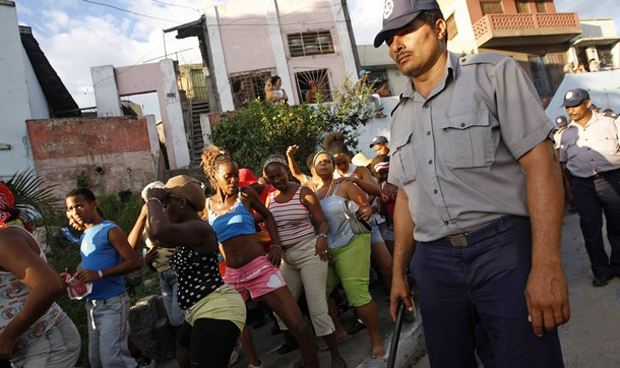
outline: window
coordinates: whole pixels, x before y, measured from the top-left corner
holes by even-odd
[[[529,64],[532,72],[532,76],[534,84],[540,96],[550,96],[554,94],[553,84],[549,67],[549,61],[547,55],[542,56],[534,55],[528,55]]]
[[[500,0],[494,1],[485,0],[480,2],[483,14],[483,15],[492,14],[500,14],[504,13]]]
[[[614,66],[612,49],[611,45],[597,45],[596,48],[599,60],[601,63],[601,67],[613,68]]]
[[[289,50],[291,57],[326,54],[334,53],[334,48],[332,38],[329,31],[313,31],[309,32],[288,34],[288,40]]]
[[[529,13],[530,11],[528,2],[523,0],[517,0],[516,3],[517,12],[520,13]]]
[[[332,97],[328,74],[328,69],[319,69],[317,70],[309,70],[295,73],[295,77],[297,85],[297,89],[299,92],[300,101],[307,103],[315,103],[317,97],[320,93],[321,98],[321,102],[328,102],[332,101]]]
[[[449,16],[446,22],[447,26],[448,39],[451,40],[458,34],[458,31],[456,23],[454,17],[454,15],[450,15],[452,16]]]
[[[237,81],[241,81],[243,88],[244,94],[249,100],[253,100],[257,98],[264,99],[265,95],[264,91],[265,79],[272,76],[273,69],[262,69],[261,70],[257,70],[246,72],[231,74],[230,77],[231,86]]]
[[[538,12],[542,12],[542,13],[546,12],[546,5],[542,0],[541,2],[540,0],[536,2],[536,11]]]

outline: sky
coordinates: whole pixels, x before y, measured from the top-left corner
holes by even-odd
[[[202,13],[206,2],[202,0],[16,0],[18,24],[30,26],[42,49],[80,107],[93,107],[95,103],[90,72],[90,67],[103,65],[126,66],[156,61],[164,57],[164,36],[161,30],[198,19]],[[371,44],[376,34],[381,28],[383,0],[347,0],[357,44]],[[595,7],[592,0],[554,0],[558,12],[578,12],[581,18],[611,17],[615,19],[616,29],[620,31],[620,7],[617,0],[597,0]],[[176,31],[165,35],[165,44],[168,55],[182,64],[200,63],[201,59],[196,38],[180,40],[175,39]],[[144,105],[147,113],[158,115],[155,96],[132,96],[132,100]],[[232,0],[215,0],[216,6]]]

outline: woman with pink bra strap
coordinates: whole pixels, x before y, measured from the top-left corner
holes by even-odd
[[[296,183],[289,182],[289,173],[287,161],[283,156],[273,155],[267,158],[263,165],[263,174],[277,191],[271,193],[268,202],[268,208],[272,214],[276,224],[284,252],[283,259],[280,269],[283,277],[294,298],[298,299],[303,288],[305,293],[312,322],[316,335],[323,337],[330,351],[332,361],[331,368],[346,367],[346,363],[338,351],[337,339],[335,333],[335,326],[328,312],[326,289],[328,269],[329,249],[327,243],[327,235],[329,231],[329,225],[324,215],[318,198],[314,192],[309,188]],[[316,223],[319,231],[318,236],[310,219]],[[285,329],[285,325],[278,320],[281,329]]]

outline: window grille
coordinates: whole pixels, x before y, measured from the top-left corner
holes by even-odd
[[[308,32],[288,34],[288,41],[290,56],[293,57],[326,54],[334,53],[334,46],[330,31],[311,31]]]
[[[231,86],[237,81],[241,81],[243,87],[244,95],[249,101],[258,98],[265,100],[264,85],[265,87],[265,79],[272,76],[274,71],[270,69],[260,69],[260,70],[231,74],[230,79]]]
[[[332,93],[329,81],[327,69],[320,69],[316,70],[309,70],[295,73],[295,77],[297,85],[297,89],[299,92],[300,102],[315,103],[316,102],[316,95],[320,94],[321,98],[321,102],[328,102],[332,101]],[[307,96],[311,99],[306,101],[307,92],[311,91],[314,87],[314,99],[311,94]]]

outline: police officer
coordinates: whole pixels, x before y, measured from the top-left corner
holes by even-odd
[[[571,189],[574,202],[580,217],[580,225],[594,276],[593,286],[605,286],[614,275],[620,276],[620,143],[619,139],[620,121],[594,112],[590,109],[591,103],[588,92],[583,89],[572,89],[565,94],[563,104],[571,121],[562,134],[559,158],[573,176]],[[606,216],[608,238],[612,249],[610,258],[605,251],[602,230],[602,212]]]
[[[501,367],[563,367],[562,355],[556,327],[569,320],[569,307],[567,286],[560,258],[560,237],[563,208],[563,193],[560,166],[555,159],[550,134],[554,126],[546,117],[534,86],[513,58],[492,54],[461,56],[447,51],[447,26],[436,0],[386,0],[383,27],[373,42],[376,48],[386,41],[391,56],[402,73],[410,78],[392,118],[390,171],[388,181],[399,187],[394,217],[395,234],[394,273],[391,300],[392,317],[401,299],[412,310],[410,290],[405,280],[405,270],[416,243],[410,266],[419,288],[419,299],[431,367],[474,367],[475,326],[478,320],[488,335],[492,351]]]

